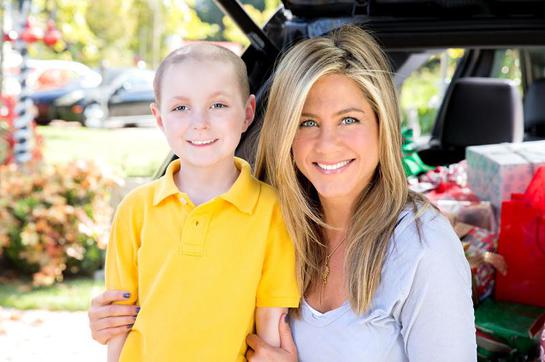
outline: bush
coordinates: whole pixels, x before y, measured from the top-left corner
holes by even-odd
[[[86,161],[74,161],[68,164],[52,166],[39,163],[30,164],[23,167],[12,165],[0,166],[0,251],[14,269],[25,274],[32,274],[34,285],[49,285],[62,280],[64,274],[90,274],[102,266],[111,218],[112,209],[109,203],[111,189],[119,184],[115,178],[108,175],[94,163]]]

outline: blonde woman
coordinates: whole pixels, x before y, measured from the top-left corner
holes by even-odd
[[[303,297],[300,307],[290,318],[290,323],[280,322],[282,341],[280,349],[270,346],[255,335],[248,336],[248,359],[252,361],[476,361],[476,349],[471,298],[470,272],[459,241],[447,221],[421,197],[408,190],[401,163],[400,122],[396,95],[385,57],[373,38],[358,27],[342,27],[328,36],[302,41],[286,53],[276,70],[257,151],[256,174],[277,188],[284,217],[298,254],[298,279]],[[90,312],[91,325],[95,339],[104,340],[110,334],[124,329],[125,318],[132,310],[107,307],[108,303],[118,298],[120,292],[106,292],[96,300]]]

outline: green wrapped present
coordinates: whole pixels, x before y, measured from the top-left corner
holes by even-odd
[[[412,128],[403,128],[402,131],[402,161],[404,169],[406,176],[416,176],[422,173],[428,172],[434,168],[427,165],[422,161],[418,155],[414,142],[414,134]]]
[[[475,322],[477,330],[485,333],[494,337],[498,342],[502,342],[514,349],[505,361],[513,361],[524,360],[527,358],[535,358],[538,352],[539,332],[545,321],[545,308],[513,303],[496,301],[490,298],[479,304],[475,311]],[[478,343],[479,348],[484,351],[488,349],[487,346]]]

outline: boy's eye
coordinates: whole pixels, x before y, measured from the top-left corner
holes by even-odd
[[[302,122],[301,121],[300,127],[317,127],[318,125],[318,123],[316,121],[312,120],[306,120]]]
[[[216,109],[226,108],[227,106],[225,104],[221,103],[216,103],[212,104],[211,108]]]
[[[185,105],[179,105],[175,107],[174,106],[173,111],[184,111],[188,110],[189,107]]]
[[[359,123],[359,120],[355,119],[357,118],[349,117],[345,117],[341,122],[341,124],[348,125]]]

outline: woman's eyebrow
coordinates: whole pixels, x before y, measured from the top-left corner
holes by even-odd
[[[366,112],[359,108],[355,107],[350,107],[339,111],[334,114],[336,115],[340,115],[346,113],[353,112],[357,112],[365,114]]]
[[[348,107],[350,108],[346,108],[339,111],[334,114],[336,116],[347,113],[353,112],[357,112],[365,114],[366,112],[359,108],[355,107]],[[307,117],[314,118],[318,118],[318,116],[314,114],[306,112],[301,113],[301,117]]]

